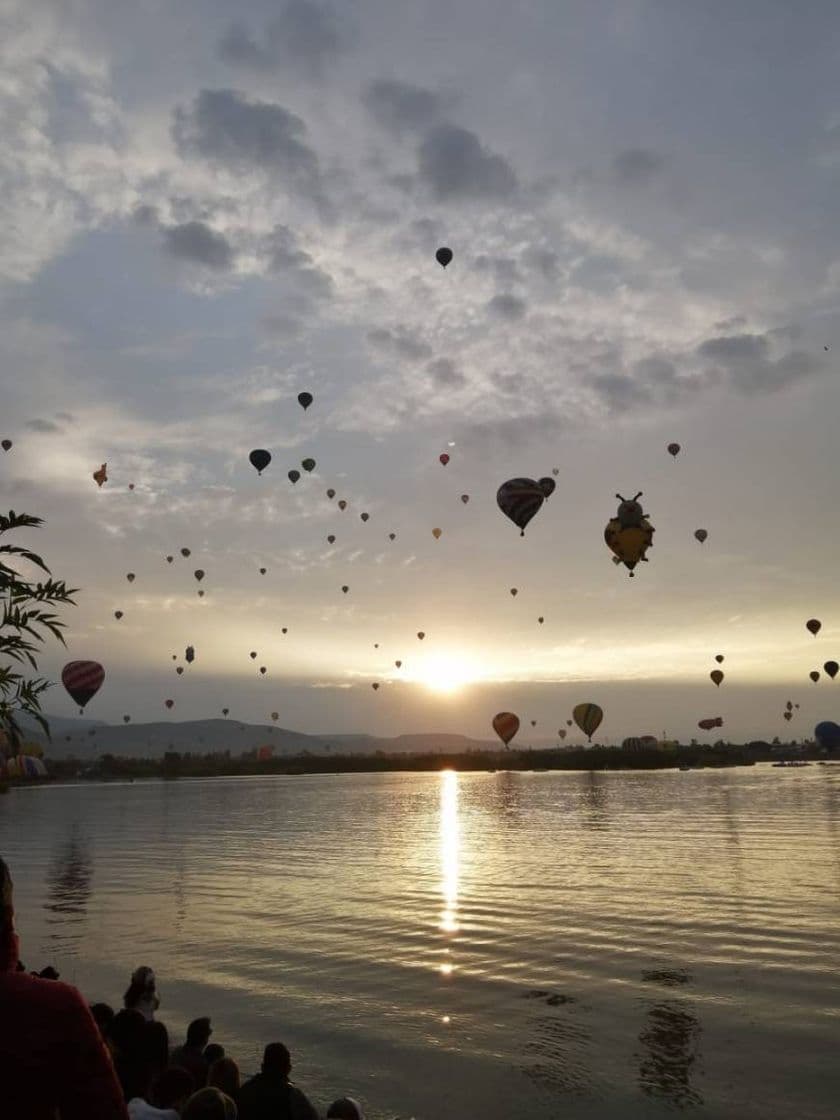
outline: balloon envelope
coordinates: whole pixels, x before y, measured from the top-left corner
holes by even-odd
[[[724,673],[720,670],[712,670],[710,674],[711,680],[719,687],[721,682],[724,678]]]
[[[442,534],[442,530],[439,528],[433,528],[432,533],[435,539],[439,539]]]
[[[816,636],[821,628],[821,623],[818,619],[812,618],[805,623],[806,627],[816,638]]]
[[[315,460],[311,458],[307,458],[302,461],[301,465],[307,472],[311,472],[315,468],[316,464]]]
[[[506,747],[518,731],[520,724],[519,718],[514,713],[506,712],[500,712],[492,719],[492,725],[496,733]]]
[[[603,718],[603,711],[597,704],[589,703],[582,703],[575,706],[573,710],[573,718],[578,727],[585,733],[591,742],[591,737],[600,725]]]
[[[314,399],[311,393],[305,391],[298,394],[297,398],[299,403],[303,408],[305,410],[312,404]]]
[[[675,457],[678,455],[681,449],[680,444],[672,442],[668,444],[667,449],[670,454]]]
[[[249,459],[251,463],[259,474],[271,463],[271,455],[266,449],[255,449],[250,452]]]
[[[836,661],[827,661],[824,665],[824,670],[829,677],[833,680],[836,677],[840,667]]]
[[[93,472],[92,476],[100,488],[107,480],[106,465],[104,462],[97,471]]]
[[[695,538],[701,543],[704,543],[708,536],[708,532],[704,529],[701,528],[696,530],[694,534]]]
[[[556,484],[552,478],[548,477],[544,477],[538,480],[538,485],[543,494],[546,499],[553,493],[556,487]]]
[[[1,445],[4,451],[10,450],[13,445],[12,441],[8,439],[3,439]]]
[[[463,494],[462,493],[461,498],[462,503],[467,504],[469,501],[469,495],[467,494]]]
[[[527,478],[515,478],[507,481],[500,486],[497,492],[497,503],[502,512],[520,529],[522,537],[527,525],[541,507],[546,495],[537,482]]]
[[[445,466],[447,465],[450,460],[450,456],[446,453],[442,453],[439,457],[439,461]]]
[[[165,707],[166,705],[167,709],[171,709],[174,705],[174,700],[168,698],[165,702]]]
[[[288,472],[288,477],[293,484],[295,484],[299,480],[300,476],[300,472],[294,469],[293,469]]]
[[[720,654],[716,655],[715,654],[715,659],[718,663],[722,663],[724,660],[724,655]]]
[[[820,675],[818,671],[814,670],[809,673],[809,676],[813,683],[818,683]]]
[[[98,691],[105,679],[105,671],[102,665],[95,661],[78,660],[67,663],[62,670],[62,682],[66,690],[78,705],[83,708]]]
[[[446,268],[453,258],[453,253],[451,249],[447,247],[439,247],[435,254],[437,262],[444,268]]]
[[[814,732],[814,737],[821,748],[831,751],[840,750],[840,725],[832,721],[824,721],[815,726]]]

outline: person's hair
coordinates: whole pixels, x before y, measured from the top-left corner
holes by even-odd
[[[199,1045],[203,1047],[207,1044],[211,1033],[211,1022],[209,1017],[200,1017],[190,1022],[187,1031],[186,1044],[192,1046]]]
[[[155,990],[155,979],[153,970],[147,966],[140,966],[132,975],[130,984],[123,997],[124,1008],[130,1009],[134,1007],[141,997]]]
[[[361,1108],[356,1101],[348,1097],[343,1097],[333,1102],[330,1106],[326,1115],[328,1120],[364,1120],[363,1114]]]
[[[195,1084],[193,1076],[184,1068],[177,1066],[172,1066],[162,1072],[154,1081],[149,1096],[149,1103],[154,1107],[161,1109],[171,1109],[194,1092]]]
[[[214,1087],[206,1087],[194,1093],[187,1102],[181,1114],[182,1120],[237,1120],[237,1107],[231,1097]]]
[[[167,1067],[169,1060],[169,1041],[168,1030],[162,1022],[148,1021],[144,1023],[142,1039],[142,1057],[155,1075]]]
[[[37,974],[39,978],[51,980],[58,980],[60,976],[59,972],[52,966],[47,966]]]
[[[239,1090],[241,1081],[239,1067],[235,1060],[227,1057],[222,1057],[213,1062],[210,1068],[208,1078],[208,1086],[217,1088],[234,1098]]]
[[[146,1021],[141,1012],[135,1009],[123,1009],[114,1015],[110,1025],[110,1037],[121,1053],[125,1056],[134,1059],[140,1057],[143,1044]]]
[[[17,952],[17,943],[14,928],[13,883],[10,871],[6,863],[0,857],[0,972],[8,970],[15,959]]]
[[[116,1014],[111,1006],[105,1003],[99,1002],[90,1005],[90,1010],[103,1038],[107,1038],[110,1034],[111,1025]]]
[[[207,1062],[208,1066],[212,1064],[216,1061],[225,1057],[225,1050],[223,1046],[217,1043],[209,1043],[205,1048],[203,1052],[203,1059]]]
[[[262,1064],[263,1073],[281,1073],[287,1076],[291,1068],[291,1059],[289,1050],[283,1043],[275,1042],[265,1046]]]

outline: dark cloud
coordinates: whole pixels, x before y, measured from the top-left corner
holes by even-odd
[[[485,254],[481,254],[476,258],[474,267],[478,271],[492,273],[497,284],[501,286],[508,286],[521,282],[522,278],[515,260],[505,257],[491,257]]]
[[[466,378],[449,358],[438,358],[428,364],[427,369],[436,384],[441,387],[458,388],[465,384]]]
[[[396,134],[425,129],[434,124],[448,106],[447,100],[440,95],[424,88],[393,80],[380,80],[370,84],[363,95],[363,102],[376,121],[384,128]]]
[[[133,219],[140,225],[144,226],[148,226],[157,224],[159,217],[157,209],[154,206],[143,204],[136,207],[132,215]]]
[[[700,357],[718,361],[723,364],[763,360],[768,352],[769,346],[767,337],[763,335],[738,335],[736,336],[722,336],[706,340],[698,347],[697,352]]]
[[[42,419],[34,419],[26,422],[25,426],[32,431],[42,433],[55,433],[63,430],[60,426],[51,421]]]
[[[231,64],[259,71],[266,71],[290,65],[307,74],[322,74],[326,64],[333,61],[350,44],[351,36],[346,25],[332,7],[307,0],[289,0],[280,16],[268,24],[262,37],[258,40],[242,22],[233,23],[219,43],[219,56]]]
[[[409,361],[417,361],[430,358],[433,352],[431,346],[405,327],[398,327],[392,330],[383,328],[379,328],[369,331],[366,336],[369,342],[377,348],[392,352]]]
[[[228,270],[233,264],[234,253],[227,239],[221,234],[215,232],[202,222],[192,221],[163,229],[164,248],[172,256],[199,264],[220,271]]]
[[[696,349],[697,356],[714,364],[711,371],[726,376],[733,387],[744,393],[771,392],[822,371],[825,367],[824,355],[795,350],[774,357],[772,342],[777,338],[797,338],[796,328],[778,330],[762,335],[749,334],[717,337],[705,341]]]
[[[600,400],[608,407],[611,412],[622,412],[634,407],[647,403],[651,400],[651,392],[647,387],[625,374],[600,374],[591,378],[590,382]]]
[[[234,90],[202,90],[189,110],[176,107],[171,133],[181,156],[196,155],[236,170],[250,171],[256,168],[281,174],[285,181],[304,193],[321,193],[318,158],[305,141],[307,131],[305,122],[276,103],[253,100]]]
[[[449,124],[441,124],[430,130],[418,149],[419,174],[423,182],[430,187],[438,200],[465,199],[506,199],[517,190],[517,179],[512,167],[504,158],[485,149],[476,135],[469,130]]]
[[[554,250],[538,247],[530,247],[523,255],[523,262],[542,276],[546,280],[553,280],[557,279],[559,268],[559,256]]]
[[[495,295],[488,303],[487,308],[490,314],[510,322],[520,320],[526,315],[527,305],[525,301],[509,293]]]
[[[621,152],[613,159],[613,171],[618,182],[628,185],[643,185],[649,182],[665,163],[661,155],[649,149],[633,148]]]
[[[281,313],[276,313],[262,318],[259,323],[268,333],[278,337],[289,338],[297,337],[302,333],[303,327],[302,321],[297,316]]]

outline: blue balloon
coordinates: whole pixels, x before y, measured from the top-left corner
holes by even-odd
[[[814,733],[815,738],[820,747],[829,751],[840,750],[840,725],[831,721],[824,721],[815,726]]]

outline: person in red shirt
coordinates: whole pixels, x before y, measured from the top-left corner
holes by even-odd
[[[60,981],[43,979],[18,971],[19,943],[14,923],[13,886],[8,866],[0,858],[0,1106],[4,1115],[20,1120],[66,1120],[129,1120],[126,1105],[107,1049],[86,1002],[75,988]]]

